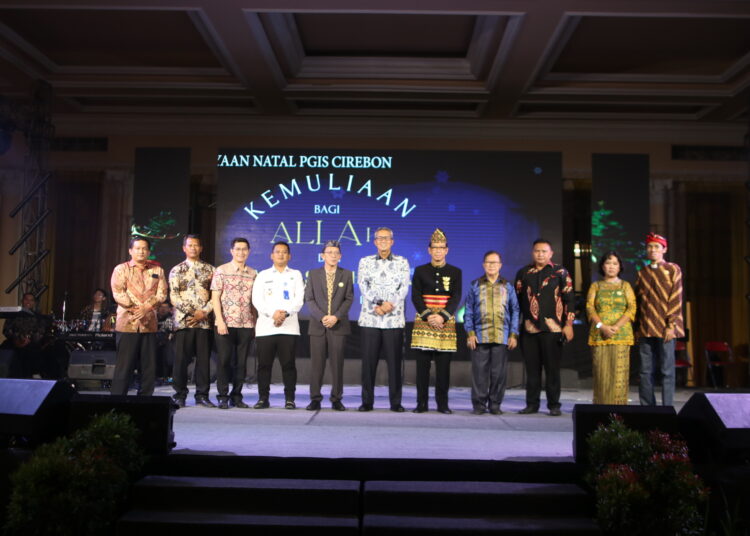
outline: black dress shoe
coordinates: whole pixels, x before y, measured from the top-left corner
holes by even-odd
[[[489,410],[491,414],[496,415],[502,415],[503,413],[499,406],[500,405],[491,405]]]
[[[341,401],[337,400],[332,403],[332,409],[336,411],[344,411],[347,409],[346,408]]]
[[[487,410],[486,411],[486,407],[474,406],[471,413],[474,415],[481,415],[485,414]]]
[[[227,400],[220,400],[218,406],[219,409],[229,409],[229,405]]]
[[[373,406],[369,404],[363,404],[358,407],[358,411],[361,412],[366,412],[371,411],[373,410]]]
[[[271,407],[267,398],[260,398],[253,407],[255,409],[265,409]]]
[[[447,406],[445,407],[439,407],[437,411],[443,414],[452,414],[452,410],[450,410]]]
[[[292,400],[286,400],[284,408],[288,410],[292,410],[296,409],[296,405],[294,401]]]
[[[319,400],[313,400],[306,406],[306,410],[311,411],[316,411],[321,409],[321,404]]]
[[[420,404],[411,412],[416,413],[423,413],[428,411],[428,407],[426,405],[422,405]]]
[[[182,398],[174,398],[173,400],[176,405],[180,408],[182,408],[186,407],[186,400]]]
[[[391,406],[390,410],[394,412],[405,412],[405,410],[402,405],[397,405],[395,406]]]
[[[207,398],[198,398],[194,401],[196,406],[201,406],[210,408],[214,408],[217,406]]]
[[[517,413],[522,414],[533,414],[538,412],[539,411],[538,407],[528,406],[525,407]]]
[[[248,405],[241,400],[237,400],[235,401],[230,401],[230,405],[233,407],[239,408],[241,409],[245,409],[249,408],[249,405]]]
[[[549,410],[549,415],[552,416],[561,416],[562,414],[561,410],[558,408],[554,408]]]

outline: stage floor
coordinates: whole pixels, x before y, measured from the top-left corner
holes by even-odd
[[[195,407],[191,392],[187,407],[176,411],[173,426],[176,444],[172,454],[240,456],[339,458],[540,461],[573,462],[573,406],[578,403],[591,403],[591,390],[562,390],[562,417],[550,417],[544,407],[538,414],[520,415],[516,412],[525,406],[524,391],[520,389],[507,390],[502,407],[503,415],[471,415],[470,388],[455,388],[450,390],[450,404],[453,414],[445,415],[436,412],[431,392],[430,412],[421,414],[410,413],[415,406],[416,389],[412,386],[403,387],[403,404],[408,412],[395,414],[388,409],[387,387],[376,387],[375,411],[362,413],[355,411],[360,402],[358,385],[346,386],[343,401],[348,409],[344,412],[333,412],[328,401],[324,399],[322,411],[311,412],[304,409],[309,402],[307,385],[297,385],[297,410],[283,410],[283,385],[272,385],[271,409],[261,410],[232,408],[228,410]],[[694,391],[677,390],[674,409],[679,410]],[[257,387],[245,387],[245,402],[251,405],[257,400]],[[172,396],[171,386],[157,387],[155,394]],[[637,390],[630,390],[630,404],[637,404]],[[214,402],[216,392],[212,389],[211,398]]]

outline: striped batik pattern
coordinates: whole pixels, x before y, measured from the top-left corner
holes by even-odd
[[[638,316],[639,322],[638,335],[642,337],[664,337],[665,330],[669,327],[674,327],[676,338],[684,337],[684,327],[682,311],[682,299],[683,290],[681,269],[676,263],[662,262],[655,265],[646,266],[639,271],[636,283],[638,302]]]

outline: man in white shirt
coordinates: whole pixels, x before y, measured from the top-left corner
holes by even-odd
[[[274,266],[258,273],[252,291],[252,303],[259,313],[255,330],[258,359],[258,383],[259,399],[253,408],[260,409],[269,408],[270,381],[274,357],[278,356],[282,369],[286,409],[295,409],[295,394],[297,374],[295,362],[295,348],[300,331],[297,312],[302,308],[304,301],[304,284],[301,272],[287,267],[291,257],[289,244],[285,242],[275,242],[270,256]]]

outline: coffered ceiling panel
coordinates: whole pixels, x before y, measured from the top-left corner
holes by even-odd
[[[4,27],[2,33],[6,39],[14,40],[28,50],[57,66],[82,67],[222,67],[185,11],[84,10],[68,10],[62,9],[40,10],[11,9],[1,11],[0,20]]]
[[[435,16],[392,14],[319,14],[302,13],[293,15],[303,49],[308,56],[332,56],[443,57],[466,57],[477,17],[468,15],[439,15]]]
[[[448,120],[582,120],[591,122],[642,121],[720,124],[738,124],[746,120],[750,90],[750,2],[735,0],[467,0],[413,0],[362,0],[355,3],[328,0],[141,0],[137,3],[120,0],[28,0],[11,2],[0,0],[0,93],[23,104],[39,79],[51,85],[54,97],[53,112],[63,117],[143,117],[269,116],[440,118]]]
[[[550,69],[550,73],[561,79],[583,75],[591,78],[596,75],[619,75],[644,79],[638,75],[666,79],[677,77],[686,81],[714,80],[747,66],[750,43],[750,18],[715,18],[711,19],[691,17],[601,17],[585,16],[571,19],[570,24],[575,26],[568,40],[562,46],[558,57]]]

